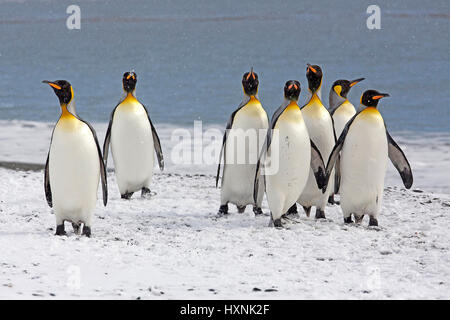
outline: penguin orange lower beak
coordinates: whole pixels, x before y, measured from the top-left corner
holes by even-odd
[[[389,97],[390,95],[386,93],[382,93],[378,95],[372,97],[373,100],[378,100],[385,97]]]
[[[366,79],[364,78],[358,78],[360,79],[356,79],[352,81],[350,81],[350,85],[348,86],[352,87],[358,83]]]
[[[50,81],[44,80],[43,79],[42,83],[46,83],[55,89],[60,90],[61,90],[61,87],[58,85]]]

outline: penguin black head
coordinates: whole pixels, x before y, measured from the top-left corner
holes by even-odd
[[[367,107],[377,107],[378,103],[380,99],[385,97],[389,97],[389,94],[385,93],[381,93],[375,90],[366,90],[362,95],[361,100],[361,104]]]
[[[123,76],[123,87],[126,92],[131,93],[135,90],[136,85],[137,81],[137,77],[135,72],[133,71],[129,72],[125,72]]]
[[[296,80],[290,80],[286,82],[284,89],[284,94],[286,99],[293,101],[297,101],[299,97],[301,91],[300,82]]]
[[[343,98],[347,98],[347,94],[348,94],[351,88],[359,82],[364,80],[366,78],[361,78],[350,81],[348,80],[338,80],[333,83],[332,90],[339,96]]]
[[[46,83],[52,87],[56,95],[59,99],[61,105],[66,105],[70,103],[70,102],[73,98],[73,92],[71,84],[67,81],[66,80],[62,80],[50,81],[44,80],[43,83]]]
[[[309,90],[313,93],[317,91],[320,88],[323,74],[321,68],[317,65],[313,65],[307,64],[306,75],[308,82]]]
[[[244,93],[250,96],[255,95],[257,94],[258,88],[259,83],[258,76],[253,70],[251,67],[251,71],[244,74],[242,80],[242,82]]]

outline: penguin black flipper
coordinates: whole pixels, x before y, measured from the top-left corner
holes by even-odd
[[[350,127],[355,118],[359,115],[360,112],[358,112],[348,121],[343,130],[332,151],[329,157],[326,168],[326,179],[325,188],[321,190],[324,194],[326,190],[326,187],[328,184],[330,176],[334,166],[337,161],[338,160],[340,151],[342,150],[345,139]]]
[[[225,131],[222,142],[222,145],[219,157],[219,161],[216,176],[216,188],[218,187],[218,183],[220,175],[221,164],[222,156],[225,152],[225,146],[228,135],[228,130],[230,130],[231,129],[233,124],[234,118],[238,111],[243,107],[250,101],[250,97],[245,96],[245,98],[238,107],[231,115],[227,123]],[[224,169],[225,167],[225,158],[224,160]]]
[[[318,188],[323,190],[326,185],[325,183],[326,179],[326,175],[325,174],[326,170],[325,165],[323,159],[319,150],[312,140],[310,138],[311,148],[311,167],[314,173],[316,180],[316,181]]]
[[[255,203],[257,198],[259,187],[259,174],[260,170],[261,162],[264,156],[267,152],[268,151],[272,141],[273,130],[280,116],[282,115],[289,103],[287,100],[286,102],[279,107],[274,113],[272,117],[270,127],[268,131],[267,129],[267,136],[260,154],[258,159],[257,164],[254,181],[254,190],[253,194]]]
[[[121,100],[116,106],[111,113],[110,118],[110,119],[105,137],[104,143],[103,146],[103,156],[105,168],[107,168],[107,164],[109,149],[111,135],[111,131],[113,120],[114,114],[117,108],[122,102]]]
[[[155,128],[151,120],[148,112],[146,106],[142,105],[147,114],[148,119],[150,123],[152,132],[154,148],[157,155],[159,167],[162,172],[164,169],[164,159],[159,137]]]
[[[97,148],[100,166],[100,173],[102,185],[103,201],[104,206],[108,205],[107,204],[108,197],[107,178],[106,173],[106,169],[102,155],[100,146],[97,137],[95,130],[89,123],[79,118],[77,119],[79,120],[88,126],[91,131],[92,134]]]
[[[409,163],[405,155],[402,150],[390,135],[386,128],[386,133],[388,144],[388,155],[391,161],[400,174],[405,188],[410,189],[413,183],[413,177],[411,168]]]
[[[45,194],[47,202],[50,208],[52,208],[52,194],[50,185],[49,172],[49,151],[47,158],[45,166],[44,186],[45,190]]]

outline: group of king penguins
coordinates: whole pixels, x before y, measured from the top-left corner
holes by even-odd
[[[243,212],[247,205],[252,205],[255,215],[263,214],[261,207],[265,191],[271,215],[271,225],[281,229],[283,215],[298,215],[296,203],[300,203],[309,217],[311,208],[315,207],[315,219],[324,219],[327,202],[334,203],[334,194],[339,193],[345,223],[352,223],[352,214],[359,223],[365,214],[370,216],[369,226],[379,225],[377,219],[381,206],[388,156],[399,172],[406,188],[411,188],[413,180],[410,166],[403,152],[387,131],[383,118],[377,109],[379,100],[390,95],[373,90],[366,90],[361,97],[361,110],[357,111],[347,98],[350,89],[363,79],[335,81],[331,89],[328,109],[323,105],[320,93],[323,75],[320,66],[307,64],[306,75],[311,96],[304,107],[299,107],[300,83],[295,80],[287,81],[284,88],[284,102],[275,112],[269,125],[268,117],[258,98],[259,76],[252,70],[244,74],[242,82],[245,97],[238,108],[232,113],[225,130],[216,179],[217,187],[221,170],[221,159],[224,158],[219,216],[228,215],[228,203],[235,204],[239,212]],[[102,150],[93,127],[77,115],[74,102],[74,90],[67,80],[43,81],[53,89],[60,102],[61,114],[53,130],[45,168],[44,186],[47,203],[53,209],[56,219],[56,235],[66,235],[64,222],[71,222],[75,233],[91,237],[92,214],[96,204],[98,185],[101,180],[103,195],[103,205],[107,205],[108,193],[106,169],[110,146],[114,162],[116,179],[122,199],[130,199],[133,193],[140,191],[143,198],[151,196],[150,187],[153,174],[155,152],[161,172],[165,167],[160,141],[147,109],[136,97],[135,91],[137,80],[136,72],[132,71],[124,73],[122,81],[124,96],[112,111]],[[235,163],[229,158],[236,154],[226,149],[231,147],[230,132],[235,129],[264,131],[264,145],[259,140],[251,142],[256,144],[257,162]],[[276,172],[265,174],[263,169],[266,163],[276,161],[278,165]],[[246,160],[254,146],[247,145],[236,152],[244,154]]]
[[[115,175],[122,199],[130,199],[134,192],[141,191],[141,197],[149,197],[151,193],[149,187],[153,176],[154,154],[156,153],[159,166],[162,171],[164,166],[163,155],[159,138],[145,106],[136,99],[135,91],[137,80],[136,73],[132,71],[124,73],[122,82],[124,93],[123,97],[112,111],[103,146],[103,154],[95,132],[92,126],[77,115],[74,102],[74,92],[70,83],[64,80],[50,81],[42,81],[52,87],[60,102],[61,114],[53,130],[51,141],[45,168],[44,186],[47,203],[54,211],[56,218],[56,235],[66,235],[64,222],[71,222],[75,233],[91,237],[92,213],[96,204],[99,181],[102,181],[103,203],[106,207],[108,196],[108,192],[106,172],[108,152],[110,145],[115,167]]]
[[[310,97],[306,104],[300,108],[298,101],[301,90],[300,81],[288,80],[284,87],[284,102],[274,113],[270,122],[258,98],[259,78],[253,69],[243,75],[242,82],[244,98],[240,105],[231,115],[226,126],[216,178],[216,188],[220,178],[222,157],[224,162],[221,185],[221,204],[217,216],[228,216],[228,204],[235,204],[239,213],[243,213],[247,205],[253,205],[253,211],[255,215],[263,214],[261,206],[265,191],[271,218],[269,226],[283,228],[282,218],[289,218],[289,214],[298,217],[297,203],[302,206],[308,218],[312,207],[315,207],[315,219],[325,219],[325,209],[328,203],[341,205],[345,223],[353,223],[352,214],[359,224],[365,215],[369,215],[369,226],[378,226],[378,216],[381,210],[385,177],[388,157],[400,174],[404,185],[408,189],[412,187],[413,179],[410,164],[401,149],[388,132],[384,120],[377,108],[379,100],[390,95],[373,90],[367,90],[361,95],[359,111],[347,98],[348,94],[352,87],[365,79],[347,80],[338,80],[333,83],[329,96],[329,109],[325,107],[321,99],[321,90],[323,74],[320,66],[307,64],[306,75]],[[247,140],[245,147],[239,147],[231,136],[244,139],[249,130],[266,131],[264,143],[259,139]],[[236,163],[236,154],[245,153],[241,158],[250,159],[256,149],[258,153],[256,162]],[[277,171],[268,173],[263,169],[268,164],[277,163]],[[340,202],[334,200],[334,194],[340,194]]]

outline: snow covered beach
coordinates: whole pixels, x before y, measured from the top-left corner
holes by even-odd
[[[162,143],[168,163],[166,172],[155,174],[153,191],[157,193],[151,200],[142,200],[137,195],[130,201],[121,201],[113,173],[109,172],[110,200],[105,209],[98,200],[91,239],[75,236],[68,227],[68,237],[54,237],[55,220],[44,199],[43,172],[36,166],[29,171],[0,168],[0,298],[61,298],[194,299],[198,298],[271,299],[354,298],[361,299],[416,298],[437,299],[450,298],[450,243],[449,226],[450,198],[448,185],[450,146],[446,137],[427,137],[417,138],[393,134],[409,158],[415,175],[413,190],[403,190],[399,176],[390,165],[387,177],[383,209],[379,219],[380,228],[367,228],[367,216],[360,227],[343,225],[341,209],[337,206],[328,206],[326,221],[316,221],[301,214],[299,219],[285,221],[285,230],[268,229],[269,216],[254,217],[249,207],[241,216],[232,206],[230,217],[215,219],[219,201],[219,190],[214,188],[214,166],[170,166],[171,127],[161,128]],[[0,161],[43,163],[47,152],[52,125],[44,123],[16,122],[2,122],[0,130]],[[99,140],[103,141],[105,124],[96,124]],[[263,211],[268,214],[267,204],[263,202]]]

